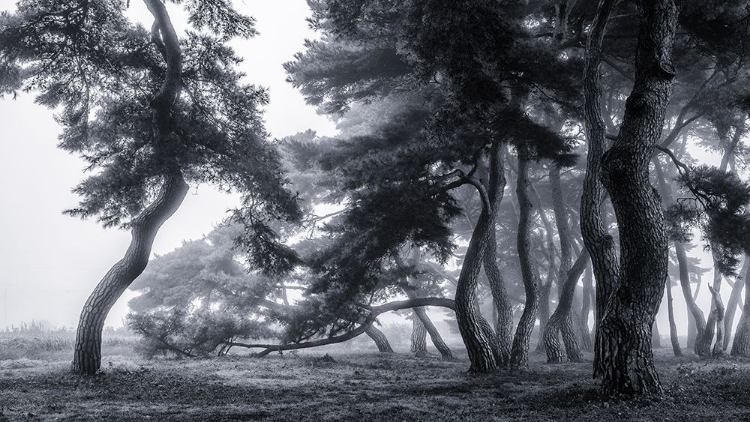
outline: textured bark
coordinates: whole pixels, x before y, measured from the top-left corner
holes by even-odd
[[[604,190],[600,181],[601,161],[606,145],[606,131],[601,109],[600,65],[602,60],[602,44],[608,20],[617,0],[601,0],[597,12],[588,41],[583,81],[585,126],[588,144],[587,167],[581,200],[580,217],[581,232],[585,245],[591,256],[593,270],[596,281],[596,288],[594,376],[599,376],[604,372],[599,358],[602,354],[601,349],[600,332],[601,318],[612,291],[616,287],[619,268],[613,238],[607,231],[602,212],[604,197]]]
[[[495,342],[494,346],[499,366],[504,367],[508,365],[510,357],[513,316],[513,311],[503,277],[496,263],[497,247],[495,227],[495,218],[499,206],[503,198],[506,181],[503,165],[504,161],[504,149],[497,145],[497,151],[490,151],[497,156],[495,163],[490,162],[487,184],[488,199],[492,208],[492,225],[489,241],[483,257],[484,270],[489,282],[493,300],[493,309],[496,314],[495,323]]]
[[[496,350],[492,343],[493,339],[482,329],[483,325],[489,325],[474,307],[482,261],[486,249],[491,240],[494,229],[494,219],[492,213],[492,208],[487,191],[481,183],[472,183],[479,192],[482,198],[483,208],[473,232],[465,255],[456,289],[455,303],[457,323],[471,363],[470,371],[479,373],[490,372],[497,369]],[[496,141],[492,146],[490,157],[490,168],[502,168],[499,145]]]
[[[737,278],[733,287],[728,301],[724,318],[724,333],[723,350],[726,351],[728,347],[732,333],[734,319],[736,311],[739,306],[742,296],[742,291],[745,286],[748,273],[750,269],[750,259],[748,259],[748,255],[745,255],[743,266]]]
[[[376,345],[380,353],[395,353],[390,345],[388,340],[384,333],[378,329],[373,325],[369,325],[365,332],[373,341]]]
[[[579,348],[570,322],[571,318],[571,307],[575,291],[575,287],[584,270],[588,264],[590,256],[587,250],[583,250],[572,267],[568,271],[562,289],[562,294],[557,308],[551,317],[546,328],[544,338],[546,345],[547,360],[551,363],[561,363],[565,361],[565,357],[559,343],[558,336],[558,331],[562,333],[568,359],[569,361],[577,362],[582,360],[582,355]],[[567,323],[568,329],[563,328]]]
[[[674,355],[677,356],[683,356],[679,341],[675,319],[673,306],[672,285],[671,287],[672,281],[668,276],[666,282],[666,289],[668,301],[668,313],[670,332],[670,339]]]
[[[742,314],[739,321],[736,334],[732,345],[731,356],[736,357],[750,357],[750,294],[746,291]]]
[[[602,347],[598,352],[603,374],[601,390],[605,397],[618,393],[633,394],[661,394],[662,388],[653,361],[651,338],[651,329],[662,298],[668,266],[668,240],[660,198],[649,179],[649,164],[653,148],[660,137],[671,92],[674,75],[671,54],[677,20],[677,8],[672,0],[656,0],[643,3],[636,53],[636,75],[633,89],[627,100],[620,132],[614,145],[602,157],[602,182],[610,194],[617,219],[620,237],[620,269],[617,288],[613,293],[602,317],[600,333]]]
[[[549,177],[552,190],[552,201],[560,246],[561,258],[558,278],[559,282],[559,299],[557,307],[546,325],[543,336],[548,362],[555,363],[564,362],[564,357],[558,339],[558,332],[562,333],[568,359],[575,362],[580,361],[582,357],[578,343],[575,336],[572,324],[572,305],[578,280],[588,263],[589,259],[588,251],[582,252],[576,260],[575,271],[571,269],[572,257],[572,238],[562,191],[559,166],[554,166],[549,173]]]
[[[414,315],[412,319],[412,324],[411,345],[410,350],[414,353],[419,357],[426,357],[426,341],[427,333],[426,329],[424,325],[419,318]]]
[[[176,163],[169,163],[168,153],[165,160],[169,169],[165,173],[160,192],[154,202],[145,208],[131,223],[132,239],[124,257],[109,270],[86,301],[80,317],[71,369],[74,373],[93,375],[99,370],[101,362],[101,336],[104,322],[109,311],[124,291],[144,270],[150,255],[152,245],[159,228],[180,206],[187,192],[188,187]],[[153,132],[157,142],[153,147],[158,151],[168,149],[170,130],[170,114],[180,86],[182,57],[177,35],[163,3],[157,0],[144,0],[155,20],[154,29],[158,30],[159,37],[154,36],[154,41],[160,46],[166,65],[166,74],[159,91],[150,102],[153,118]]]
[[[709,358],[713,355],[712,346],[715,334],[723,335],[723,327],[718,324],[723,320],[723,312],[724,308],[720,296],[718,302],[717,301],[714,293],[720,291],[722,276],[718,270],[717,263],[718,258],[714,253],[713,258],[714,265],[713,286],[709,286],[712,296],[710,312],[705,324],[705,328],[700,336],[699,334],[696,339],[695,349],[696,353],[702,358]],[[723,341],[716,338],[720,348]],[[718,308],[717,303],[721,304]]]
[[[72,371],[79,374],[92,375],[99,370],[101,362],[101,336],[105,320],[112,307],[127,288],[144,270],[148,262],[154,240],[159,228],[178,209],[188,190],[188,186],[179,173],[166,177],[159,195],[138,217],[133,220],[131,229],[132,239],[124,257],[110,269],[96,287],[85,303],[80,318],[77,332]]]
[[[712,311],[712,315],[715,314],[716,334],[716,340],[712,349],[712,356],[717,357],[724,354],[723,343],[723,320],[725,309],[719,291],[709,287],[709,289],[712,295],[714,309]]]
[[[419,307],[414,309],[415,315],[421,322],[426,331],[429,335],[433,344],[440,353],[442,358],[448,360],[454,359],[450,349],[446,344],[438,331],[427,314],[424,308]]]
[[[530,336],[534,326],[538,304],[538,283],[539,277],[530,255],[530,238],[532,206],[528,196],[528,169],[529,159],[528,152],[524,146],[518,146],[518,176],[516,189],[519,206],[519,222],[517,238],[517,246],[525,292],[525,307],[517,327],[512,346],[510,367],[514,369],[525,367],[528,362],[528,352]]]

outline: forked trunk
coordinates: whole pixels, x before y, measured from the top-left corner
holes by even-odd
[[[621,128],[615,143],[602,157],[602,182],[610,194],[618,223],[620,239],[620,268],[617,287],[610,298],[601,321],[601,348],[597,351],[603,374],[601,390],[606,397],[615,394],[661,394],[662,388],[652,358],[651,329],[662,298],[668,267],[668,239],[660,198],[649,179],[649,165],[653,148],[660,137],[671,92],[674,75],[671,54],[677,20],[677,9],[673,0],[655,0],[642,4],[642,13],[636,50],[636,73],[634,86],[626,102]]]
[[[575,362],[582,361],[582,356],[572,326],[571,307],[576,284],[588,264],[590,255],[584,248],[574,264],[567,273],[565,281],[562,288],[563,290],[558,306],[548,322],[544,335],[544,339],[548,362],[553,363],[561,363],[566,361],[558,339],[558,331],[562,334],[568,360]]]
[[[96,287],[85,303],[79,321],[71,370],[78,374],[93,375],[99,370],[101,362],[101,336],[105,320],[112,307],[127,288],[144,270],[148,262],[155,237],[160,227],[180,206],[188,190],[188,186],[179,172],[165,178],[159,194],[155,201],[133,220],[131,229],[132,239],[124,257],[110,269]]]
[[[518,176],[516,189],[519,206],[519,221],[517,239],[517,246],[525,292],[525,307],[518,324],[512,345],[510,367],[514,369],[525,367],[528,362],[528,352],[530,336],[534,326],[538,304],[538,282],[539,278],[534,265],[531,261],[530,251],[531,209],[531,203],[528,196],[528,169],[529,159],[528,152],[524,146],[518,146]]]

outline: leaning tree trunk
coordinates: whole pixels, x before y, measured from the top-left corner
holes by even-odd
[[[383,332],[378,329],[373,325],[369,325],[364,333],[371,338],[376,345],[380,353],[394,353],[394,352],[387,338]]]
[[[124,257],[109,270],[86,301],[81,314],[77,332],[72,371],[80,374],[93,375],[99,370],[101,362],[101,336],[105,320],[112,307],[127,288],[144,271],[149,259],[152,245],[159,228],[179,208],[188,190],[188,186],[178,172],[167,177],[156,200],[134,219],[131,226],[132,239]]]
[[[451,360],[453,357],[451,350],[446,344],[438,331],[427,314],[425,308],[419,307],[414,309],[414,313],[417,319],[421,322],[423,327],[429,335],[433,344],[440,353],[442,358],[446,360]]]
[[[530,247],[531,213],[531,203],[528,196],[528,175],[529,153],[526,146],[521,145],[517,148],[518,152],[518,176],[516,189],[519,206],[519,221],[517,237],[517,246],[525,292],[525,306],[514,336],[511,353],[510,368],[515,369],[526,366],[528,362],[528,352],[530,336],[534,326],[538,304],[538,274],[531,260]]]
[[[471,184],[479,191],[483,208],[472,234],[464,259],[456,288],[455,303],[457,323],[471,363],[469,371],[479,373],[490,372],[497,369],[496,350],[492,343],[493,340],[482,327],[489,325],[474,306],[482,261],[486,249],[491,240],[494,229],[494,218],[492,208],[487,191],[482,183],[469,178],[466,182]],[[502,171],[502,162],[499,154],[500,146],[498,142],[493,142],[490,154],[490,167]]]
[[[417,357],[425,357],[427,353],[426,350],[426,339],[427,333],[426,329],[424,325],[418,317],[415,314],[412,318],[413,328],[412,326],[411,343],[411,352],[415,353]]]
[[[667,277],[666,280],[666,289],[668,301],[668,313],[670,332],[670,339],[673,350],[674,356],[683,356],[679,341],[675,319],[673,306],[672,285],[671,287],[672,282],[671,278]]]
[[[164,152],[165,169],[164,180],[159,194],[152,204],[145,208],[131,223],[132,239],[124,257],[108,271],[87,300],[83,308],[78,327],[71,371],[82,374],[94,374],[99,370],[101,362],[101,336],[105,319],[109,311],[128,286],[140,275],[147,265],[154,239],[160,227],[180,206],[187,192],[188,188],[176,162],[171,162],[169,153]],[[166,63],[165,77],[160,90],[149,103],[152,108],[154,136],[157,142],[153,148],[158,151],[168,149],[170,130],[170,114],[180,86],[182,61],[179,40],[163,3],[157,0],[145,0],[147,6],[155,19],[154,28],[158,28],[163,57]]]
[[[548,322],[545,332],[544,339],[548,362],[553,363],[561,363],[565,361],[565,356],[563,353],[558,340],[558,330],[562,333],[566,349],[568,360],[574,362],[578,362],[582,360],[582,356],[570,322],[571,318],[571,307],[576,285],[585,268],[588,264],[590,256],[588,250],[584,249],[579,256],[574,264],[567,273],[566,278],[562,287],[562,293],[559,304]],[[562,329],[567,320],[569,330]]]
[[[601,109],[600,65],[602,60],[602,44],[608,20],[617,0],[601,0],[592,28],[587,47],[585,69],[583,78],[585,126],[588,144],[587,169],[584,180],[580,211],[580,225],[584,243],[591,256],[594,275],[596,280],[595,333],[594,376],[601,376],[604,371],[599,358],[602,354],[600,330],[601,319],[612,292],[616,287],[619,268],[613,238],[607,231],[602,212],[605,195],[600,179],[601,161],[606,145],[606,131]]]
[[[598,351],[603,374],[601,389],[605,397],[620,393],[631,394],[658,394],[663,391],[652,358],[651,329],[662,298],[668,267],[668,239],[660,197],[649,181],[649,164],[654,146],[660,137],[675,75],[671,59],[671,53],[677,20],[677,9],[673,0],[655,0],[643,3],[642,14],[636,50],[636,70],[634,87],[627,100],[620,132],[613,147],[602,156],[602,182],[610,194],[617,219],[620,237],[620,270],[617,287],[610,299],[601,322],[601,347]]]
[[[748,259],[748,255],[745,255],[743,266],[737,278],[733,287],[727,304],[726,313],[724,317],[724,333],[723,350],[726,351],[728,347],[732,333],[733,325],[735,314],[741,300],[742,291],[746,284],[746,280],[750,266],[750,259]]]

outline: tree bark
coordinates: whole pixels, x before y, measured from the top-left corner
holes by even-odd
[[[732,345],[731,354],[732,357],[750,357],[750,295],[746,290],[742,314],[738,324],[736,334]]]
[[[412,318],[412,323],[411,346],[410,348],[411,352],[415,353],[417,357],[424,357],[427,355],[426,348],[426,342],[427,332],[424,325],[420,319],[415,315]]]
[[[672,282],[671,278],[667,277],[666,282],[666,289],[668,301],[668,313],[670,332],[670,339],[674,355],[677,356],[683,356],[683,354],[679,342],[678,334],[675,319],[673,306],[672,285],[671,287]]]
[[[750,266],[750,260],[746,254],[743,265],[733,287],[727,304],[726,313],[724,320],[724,333],[723,350],[726,351],[729,345],[730,339],[732,335],[733,324],[736,311],[742,298],[742,291],[746,284],[746,280]]]
[[[655,348],[660,348],[662,347],[661,342],[661,337],[657,321],[655,320],[652,326],[652,347]]]
[[[525,292],[525,307],[518,324],[512,345],[510,367],[514,369],[525,367],[528,362],[528,352],[530,336],[534,326],[538,304],[538,284],[539,276],[531,260],[530,251],[531,214],[532,209],[527,190],[529,185],[528,176],[529,153],[524,145],[518,147],[518,176],[516,189],[519,206],[519,222],[517,238],[517,246]]]
[[[384,333],[371,324],[366,328],[365,332],[373,341],[376,345],[380,353],[394,353],[394,352],[387,338]]]
[[[472,180],[468,181],[479,191],[483,206],[482,211],[475,227],[465,255],[457,285],[455,299],[456,315],[460,333],[467,349],[467,353],[471,363],[469,371],[479,373],[491,372],[497,369],[496,350],[492,343],[493,339],[483,330],[483,325],[489,325],[474,307],[480,270],[485,251],[491,240],[494,229],[494,221],[492,208],[487,191],[481,183]],[[502,165],[499,142],[493,142],[490,154],[490,168],[502,169]]]
[[[594,376],[601,376],[604,371],[599,358],[602,354],[600,328],[603,313],[612,291],[616,287],[619,268],[613,238],[607,231],[602,212],[605,195],[603,187],[600,181],[601,161],[606,145],[606,131],[601,109],[600,65],[602,60],[602,44],[608,21],[617,0],[601,0],[598,6],[597,14],[593,23],[587,46],[585,70],[583,79],[585,126],[588,144],[587,167],[581,200],[580,217],[581,232],[585,245],[591,256],[593,270],[596,281],[595,336]]]
[[[165,153],[166,168],[160,192],[154,202],[144,209],[131,223],[132,239],[124,257],[107,272],[87,300],[83,308],[78,325],[73,361],[71,367],[72,371],[80,374],[93,375],[99,370],[101,362],[101,338],[104,322],[109,311],[127,287],[140,275],[147,265],[155,237],[160,227],[180,206],[187,192],[188,187],[177,164],[171,161],[169,154]],[[170,130],[170,115],[180,87],[182,57],[178,38],[164,4],[157,0],[144,0],[155,20],[154,28],[158,29],[159,37],[154,37],[156,42],[160,44],[166,64],[166,73],[159,91],[150,102],[153,118],[153,130],[156,141],[153,149],[163,151],[168,149]]]
[[[166,177],[160,193],[154,202],[145,209],[131,224],[132,239],[124,257],[110,269],[96,287],[85,303],[80,318],[77,332],[72,371],[79,374],[92,375],[99,370],[101,363],[101,336],[105,320],[112,307],[127,288],[144,270],[149,260],[152,246],[159,228],[179,207],[187,193],[188,187],[179,173],[177,174]]]
[[[588,264],[590,256],[588,250],[584,249],[579,256],[574,264],[568,271],[562,289],[563,292],[556,310],[550,318],[546,328],[544,338],[548,363],[561,363],[565,361],[565,357],[560,346],[558,338],[558,330],[562,333],[568,359],[573,362],[578,362],[582,360],[582,355],[579,348],[570,323],[571,317],[571,307],[576,284]],[[569,329],[568,330],[562,329],[567,320]]]
[[[706,359],[713,356],[712,345],[714,341],[714,335],[723,336],[722,327],[720,324],[723,319],[723,315],[724,307],[718,294],[720,290],[722,276],[718,270],[717,261],[719,258],[712,253],[714,265],[713,286],[708,286],[712,296],[711,306],[708,317],[705,323],[705,328],[702,333],[702,335],[698,335],[696,339],[695,350],[700,357]],[[721,348],[722,341],[717,336],[718,347]]]
[[[414,308],[415,316],[420,320],[426,331],[430,336],[432,342],[441,355],[442,358],[446,360],[451,360],[454,358],[450,349],[446,344],[438,331],[427,314],[425,308],[419,307]]]
[[[620,237],[620,269],[617,286],[608,303],[600,325],[602,347],[598,351],[603,373],[601,390],[605,397],[618,393],[631,394],[661,394],[662,388],[653,361],[651,338],[651,329],[662,298],[668,266],[668,238],[659,196],[649,181],[649,164],[654,146],[660,137],[671,92],[674,75],[671,54],[677,20],[677,8],[672,0],[655,0],[643,3],[636,53],[636,75],[633,89],[627,100],[621,130],[613,147],[602,156],[602,182],[610,194],[617,219]]]

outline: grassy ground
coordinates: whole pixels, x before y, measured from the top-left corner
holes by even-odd
[[[605,403],[596,395],[596,382],[590,378],[590,362],[578,364],[546,365],[536,355],[528,371],[477,376],[467,374],[468,361],[464,360],[445,362],[435,358],[417,359],[408,354],[381,355],[374,352],[312,352],[269,356],[261,359],[238,356],[198,360],[143,360],[134,356],[124,340],[105,342],[102,376],[80,377],[68,373],[70,351],[66,349],[46,353],[35,358],[25,357],[0,358],[0,420],[235,420],[302,421],[351,420],[374,421],[463,421],[560,420],[602,421],[619,420],[667,421],[750,420],[750,362],[732,361],[701,362],[693,358],[669,358],[666,348],[659,351],[659,368],[667,393],[659,399],[617,400]],[[0,351],[9,348],[8,338],[0,335]]]

